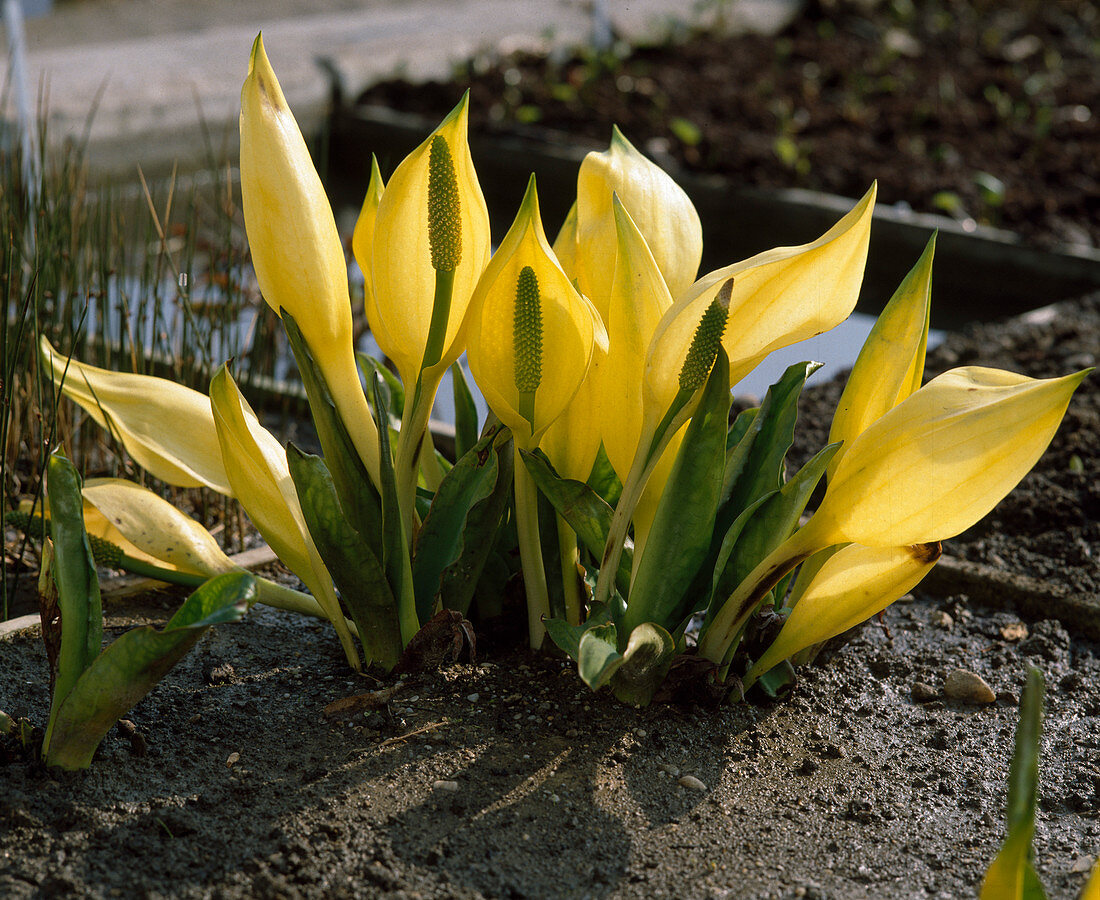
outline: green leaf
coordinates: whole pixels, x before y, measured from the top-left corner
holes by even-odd
[[[404,408],[405,396],[405,390],[399,378],[389,369],[376,359],[360,352],[356,352],[356,361],[369,386],[374,384],[376,375],[382,382],[380,388],[385,399],[388,412],[387,417],[391,430],[397,431],[401,425],[400,415]]]
[[[543,563],[546,576],[545,580],[550,617],[562,617],[567,616],[564,584],[561,563],[562,556],[558,521],[559,517],[553,505],[542,492],[536,492],[538,524],[538,535]]]
[[[479,586],[498,591],[503,590],[503,579],[491,577],[489,586],[482,585],[482,578],[497,542],[502,519],[509,504],[513,480],[514,454],[510,433],[501,427],[494,448],[496,477],[491,492],[472,506],[467,514],[462,532],[461,552],[442,572],[439,593],[444,608],[455,610],[466,616]]]
[[[467,542],[465,531],[469,515],[476,504],[492,495],[498,483],[498,458],[493,446],[503,426],[496,426],[461,457],[442,480],[418,535],[412,562],[413,585],[418,609],[431,609],[440,593],[443,573],[459,559]]]
[[[759,678],[755,684],[769,697],[776,698],[790,689],[797,677],[794,668],[789,660],[785,660],[778,665],[774,667]]]
[[[382,516],[382,562],[386,577],[397,603],[403,647],[420,631],[420,623],[428,621],[432,615],[432,610],[418,610],[414,594],[410,558],[403,520],[398,500],[396,482],[388,428],[383,425],[390,420],[383,377],[376,372],[371,382],[376,420],[379,437]]]
[[[804,362],[790,366],[779,380],[769,388],[760,409],[745,411],[738,415],[727,436],[727,452],[721,499],[708,554],[689,590],[691,595],[700,597],[704,606],[713,603],[713,573],[720,568],[724,542],[736,520],[763,497],[783,485],[784,459],[792,443],[797,414],[797,401],[807,378],[821,365],[817,363]]]
[[[715,361],[698,406],[691,420],[660,500],[650,534],[631,585],[623,629],[629,634],[644,623],[655,623],[673,630],[692,608],[692,601],[705,602],[705,596],[698,597],[688,591],[710,548],[722,486],[729,413],[731,402],[728,361],[723,351]]]
[[[291,443],[287,449],[287,460],[308,529],[355,623],[368,662],[374,662],[389,671],[399,659],[403,649],[396,603],[384,570],[371,546],[346,518],[331,475],[324,461],[315,455],[306,454]]]
[[[636,707],[647,706],[668,673],[676,652],[676,643],[667,630],[654,623],[644,623],[632,630],[622,661],[611,678],[612,689],[617,699]]]
[[[724,527],[728,526],[741,511],[759,497],[782,486],[784,459],[793,441],[798,399],[808,377],[820,367],[820,363],[804,362],[789,366],[780,380],[770,387],[758,412],[747,429],[743,439],[732,452],[727,464],[723,487]]]
[[[1010,831],[1023,826],[1033,827],[1035,814],[1038,785],[1040,744],[1042,727],[1044,684],[1043,674],[1033,666],[1029,671],[1026,685],[1021,697],[1020,708],[1020,720],[1017,731],[1014,756],[1010,767],[1007,818],[1008,827]]]
[[[95,659],[64,700],[51,724],[51,736],[47,744],[46,764],[69,770],[87,768],[98,745],[114,723],[147,694],[202,636],[210,626],[236,621],[245,615],[256,598],[255,581],[248,573],[233,572],[214,577],[193,593],[161,631],[149,625],[135,628],[123,634]]]
[[[806,463],[798,473],[780,489],[758,499],[731,527],[723,539],[713,574],[713,587],[705,627],[724,602],[761,561],[793,533],[813,491],[841,444],[837,443],[827,446]]]
[[[608,457],[602,443],[600,444],[595,463],[587,481],[588,486],[612,508],[616,505],[621,495],[623,486]]]
[[[376,556],[380,551],[382,524],[381,499],[338,412],[323,374],[315,362],[294,318],[284,308],[281,312],[281,318],[295,357],[301,377],[307,393],[312,418],[344,516],[352,526],[373,549]]]
[[[83,673],[100,653],[102,642],[102,607],[94,560],[84,525],[81,480],[73,464],[58,452],[49,458],[47,473],[51,536],[53,544],[52,575],[57,587],[61,622],[61,643],[46,740],[49,746],[59,709]]]
[[[608,623],[586,629],[579,639],[577,656],[578,662],[578,673],[585,684],[595,691],[607,684],[618,667],[622,665],[623,657],[617,650],[617,632],[614,624]]]
[[[521,450],[521,455],[538,488],[550,501],[574,531],[585,548],[598,560],[602,559],[613,514],[612,508],[585,483],[569,479],[564,479],[557,475],[541,453]],[[631,568],[633,564],[633,553],[629,548],[623,552],[616,575],[616,585],[625,596],[629,589]]]
[[[453,399],[455,411],[455,459],[459,460],[477,443],[479,430],[477,409],[460,364],[455,362],[451,367]]]
[[[569,624],[567,620],[559,618],[546,619],[544,623],[550,637],[559,648],[575,661],[579,661],[580,651],[579,647],[581,639],[585,632],[595,627],[605,625],[611,622],[612,618],[610,607],[602,604],[594,604],[586,622],[576,626]]]

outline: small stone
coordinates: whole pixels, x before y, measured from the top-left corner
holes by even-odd
[[[679,769],[673,765],[665,763],[659,763],[657,767],[658,769],[672,777],[679,777]]]
[[[436,791],[457,792],[459,787],[458,783],[456,781],[444,780],[435,780],[432,785],[432,789]]]
[[[1073,873],[1083,873],[1088,872],[1092,869],[1093,863],[1092,858],[1085,856],[1079,856],[1070,867],[1070,871]]]
[[[932,614],[931,619],[932,623],[938,627],[949,629],[953,627],[954,623],[953,617],[948,613],[944,611],[937,611]]]
[[[1005,640],[1014,642],[1023,640],[1027,638],[1029,633],[1026,624],[1020,621],[1016,621],[1005,625],[1000,629],[1000,634]]]
[[[938,693],[935,688],[928,684],[920,681],[914,681],[911,686],[911,696],[914,702],[921,703],[925,703],[930,702],[938,698]]]
[[[708,789],[705,784],[695,776],[685,775],[678,778],[678,784],[683,787],[700,792],[704,792]]]
[[[240,753],[235,751],[228,756],[226,763],[226,767],[230,768],[238,762],[240,758]]]
[[[480,699],[479,694],[475,692],[476,693],[472,693],[466,697],[466,700],[471,703],[476,703]]]
[[[965,703],[980,704],[986,704],[995,702],[996,696],[988,684],[977,673],[961,668],[957,668],[948,674],[944,686],[944,694],[949,699]]]

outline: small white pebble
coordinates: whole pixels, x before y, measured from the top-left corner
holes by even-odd
[[[478,702],[479,698],[479,694],[475,692],[476,693],[472,693],[466,697],[467,701],[474,703]]]
[[[240,758],[239,752],[233,751],[228,757],[226,761],[226,767],[229,768],[238,762]]]
[[[436,780],[432,785],[432,789],[438,791],[457,792],[459,787],[458,783],[456,781],[444,780]]]
[[[703,792],[707,790],[706,786],[701,780],[694,776],[688,775],[683,775],[678,780],[678,784],[683,787],[693,790]]]

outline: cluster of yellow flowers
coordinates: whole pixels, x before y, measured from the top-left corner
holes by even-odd
[[[683,646],[680,605],[674,620],[644,599],[661,566],[645,562],[676,552],[677,530],[657,523],[696,412],[721,418],[715,486],[707,509],[682,511],[708,545],[722,502],[730,389],[769,353],[832,328],[851,315],[862,282],[875,197],[874,186],[836,225],[810,244],[772,250],[698,277],[703,242],[699,218],[684,190],[615,131],[608,151],[589,154],[580,167],[576,202],[552,245],[545,234],[533,176],[512,227],[492,254],[489,216],[469,151],[466,98],[384,183],[376,163],[352,240],[354,255],[365,276],[365,306],[371,330],[406,388],[392,457],[384,422],[366,401],[356,361],[345,256],[323,187],[258,37],[242,93],[241,180],[246,227],[260,290],[270,307],[293,318],[390,524],[398,517],[405,558],[395,563],[392,548],[378,550],[399,608],[403,643],[423,620],[407,610],[435,608],[436,596],[411,599],[408,575],[423,520],[417,509],[417,485],[435,492],[448,474],[432,447],[427,420],[443,374],[465,351],[480,392],[514,441],[514,519],[527,594],[530,642],[539,647],[551,618],[580,631],[581,652],[612,622],[618,626],[590,684],[597,686],[656,631],[665,657]],[[747,621],[783,577],[806,560],[786,606],[794,606],[779,637],[746,676],[749,683],[785,659],[869,617],[915,585],[940,556],[938,543],[977,522],[1026,474],[1050,441],[1084,372],[1043,381],[990,369],[956,369],[922,386],[931,248],[885,312],[857,364],[833,424],[825,500],[806,525],[797,528],[799,506],[728,596],[699,598],[707,613],[697,652],[726,668]],[[284,450],[260,424],[225,367],[215,374],[208,397],[158,379],[111,373],[62,358],[44,342],[43,354],[66,393],[116,436],[134,459],[159,479],[182,486],[202,485],[238,498],[262,535],[317,599],[268,595],[269,601],[321,613],[333,622],[353,666],[361,665],[329,571],[314,539]],[[586,483],[602,450],[623,488],[586,569],[599,574],[593,591],[577,569],[586,545],[564,517],[557,528],[564,609],[552,609],[531,461],[540,450],[561,479]],[[85,496],[107,524],[158,516],[158,528],[133,527],[111,538],[182,570],[213,574],[233,565],[189,524],[131,488],[97,481]],[[194,539],[166,553],[154,533],[178,533]],[[615,582],[632,537],[633,569],[625,585]]]

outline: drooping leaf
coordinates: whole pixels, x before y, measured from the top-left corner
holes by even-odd
[[[383,568],[371,546],[347,519],[333,480],[323,460],[290,444],[287,451],[287,460],[309,531],[355,623],[368,662],[374,662],[389,671],[403,652],[396,604]]]
[[[46,747],[46,764],[69,770],[87,768],[98,745],[114,723],[147,694],[202,636],[210,626],[236,621],[244,616],[255,599],[254,579],[245,573],[228,573],[213,578],[193,593],[161,631],[149,625],[135,628],[123,634],[98,656],[79,679],[56,713]]]
[[[80,478],[73,464],[58,452],[50,457],[47,469],[47,484],[51,515],[50,523],[53,552],[51,571],[57,590],[61,621],[61,641],[46,741],[48,747],[61,706],[84,672],[100,653],[102,642],[102,613],[100,593],[93,556],[84,526]]]
[[[579,625],[571,625],[565,619],[557,618],[548,619],[545,623],[548,634],[557,646],[575,661],[579,661],[579,644],[584,633],[594,627],[605,625],[612,621],[611,610],[607,605],[597,604],[590,611],[587,620]]]
[[[623,657],[617,649],[617,632],[614,624],[609,623],[586,629],[579,639],[578,646],[578,673],[583,681],[595,692],[609,682],[616,669],[623,663]]]
[[[557,511],[576,533],[583,544],[597,560],[603,555],[613,514],[612,508],[587,485],[577,481],[560,478],[540,454],[521,450],[521,454],[538,488],[551,502]],[[616,575],[616,585],[624,595],[628,592],[633,561],[632,548],[627,548],[622,555]]]
[[[613,674],[610,682],[615,696],[621,701],[635,707],[647,706],[667,675],[676,652],[676,643],[667,630],[654,623],[643,623],[632,630],[622,661]]]
[[[714,364],[698,407],[691,420],[658,506],[656,517],[632,583],[623,627],[631,636],[642,623],[655,623],[669,630],[675,629],[694,601],[688,590],[710,546],[722,483],[728,418],[731,401],[728,364],[724,353],[720,352]]]

